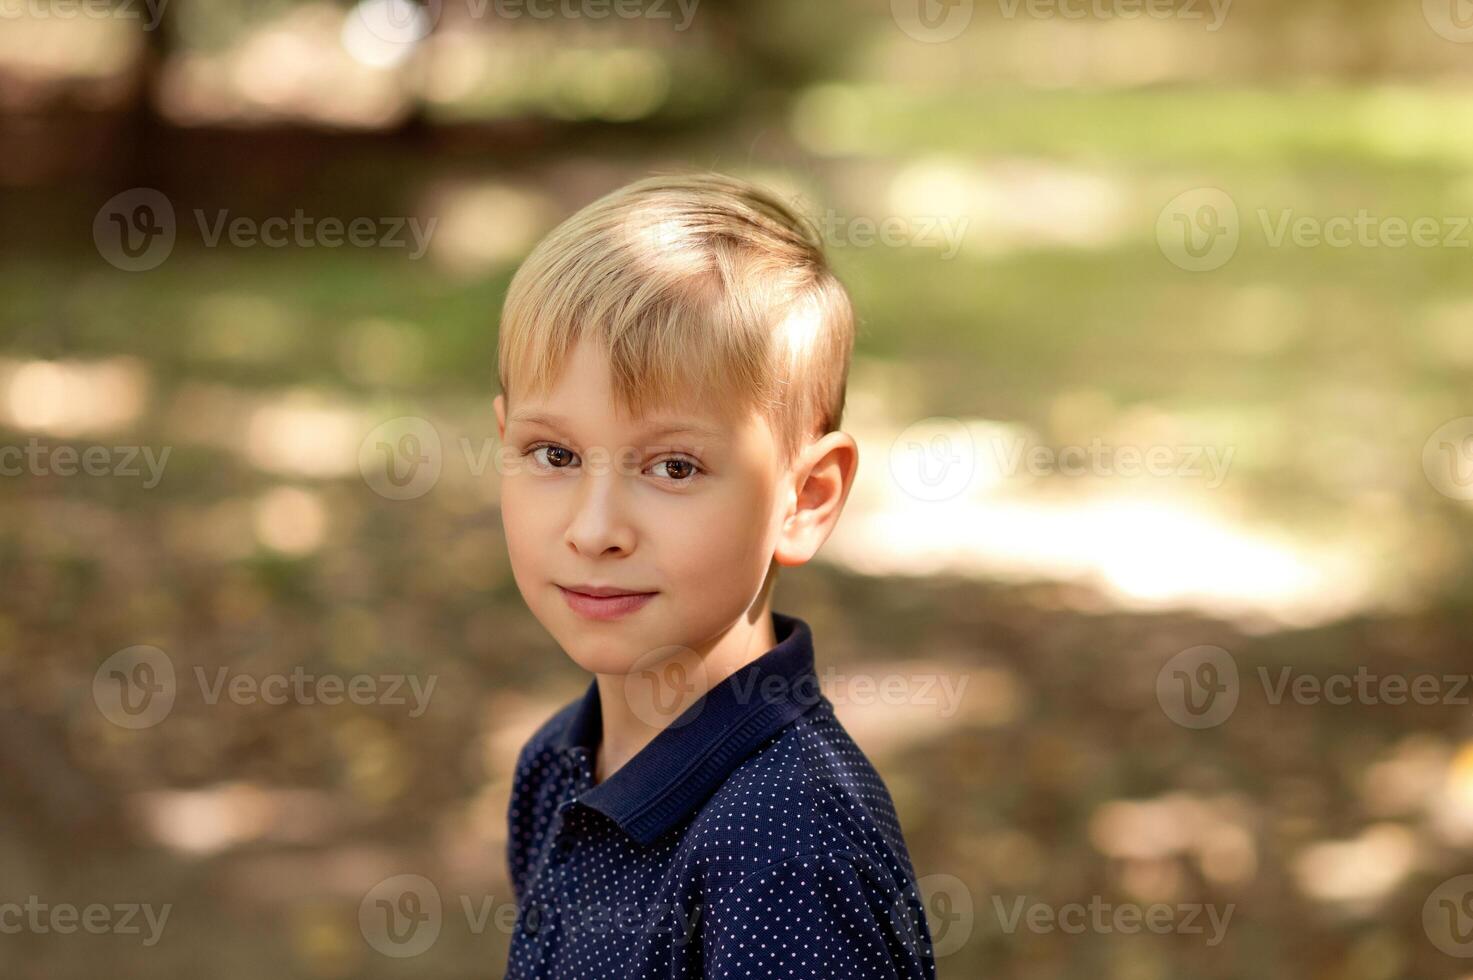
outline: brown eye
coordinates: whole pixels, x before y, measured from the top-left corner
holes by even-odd
[[[665,460],[662,465],[666,468],[666,475],[679,482],[689,478],[694,472],[694,465],[688,461],[679,459]]]
[[[539,466],[555,468],[566,468],[571,465],[576,455],[571,451],[563,447],[549,444],[543,444],[531,448],[526,454],[532,456]],[[545,461],[542,454],[546,454]]]

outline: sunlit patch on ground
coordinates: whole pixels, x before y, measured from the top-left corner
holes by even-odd
[[[1374,824],[1352,839],[1319,842],[1305,849],[1294,859],[1293,870],[1300,889],[1310,897],[1351,914],[1370,914],[1379,902],[1389,897],[1405,878],[1413,872],[1416,864],[1418,841],[1415,832],[1397,823]]]
[[[1089,838],[1100,853],[1123,863],[1125,887],[1152,901],[1174,896],[1176,879],[1172,875],[1170,887],[1161,879],[1160,863],[1189,858],[1206,878],[1220,884],[1241,884],[1254,878],[1259,860],[1252,827],[1252,807],[1241,797],[1206,798],[1176,791],[1151,800],[1112,800],[1097,807],[1089,822]]]
[[[823,664],[818,667],[819,688],[835,707],[835,713],[861,747],[875,758],[888,758],[917,743],[924,743],[957,726],[982,729],[1006,727],[1022,719],[1027,703],[1027,693],[1021,680],[1007,668],[954,662],[910,660],[893,662],[865,662],[861,664]]]
[[[146,405],[149,388],[149,374],[141,362],[124,356],[99,360],[83,361],[18,360],[0,359],[0,423],[15,429],[61,437],[107,433],[124,428],[136,420]]]
[[[936,434],[857,417],[847,428],[861,444],[862,464],[844,516],[823,555],[864,575],[923,575],[943,571],[982,578],[1076,581],[1096,586],[1125,608],[1193,607],[1217,615],[1304,625],[1331,620],[1373,603],[1379,581],[1371,565],[1380,532],[1368,528],[1356,539],[1325,541],[1250,522],[1228,512],[1232,500],[1199,479],[1089,471],[1075,475],[1024,473],[1010,446],[1024,438],[1022,428],[984,420],[939,420]],[[920,453],[935,439],[964,471],[953,487],[927,484],[895,466],[908,452],[899,441],[906,439]],[[1172,467],[1189,457],[1172,455]],[[1085,445],[1075,460],[1088,459]]]

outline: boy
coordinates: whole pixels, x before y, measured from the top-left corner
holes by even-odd
[[[931,946],[908,854],[887,789],[818,690],[809,625],[770,608],[777,567],[807,563],[831,534],[853,482],[859,456],[853,438],[838,431],[855,328],[850,302],[804,220],[771,193],[733,178],[707,174],[643,179],[596,201],[552,231],[529,256],[510,284],[500,329],[497,421],[503,446],[501,507],[513,576],[530,609],[574,661],[594,675],[586,694],[544,723],[519,754],[509,810],[508,860],[520,909],[506,971],[514,978],[935,977]]]

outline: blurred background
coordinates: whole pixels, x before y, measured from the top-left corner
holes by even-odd
[[[842,523],[816,563],[784,573],[776,605],[813,625],[825,689],[893,792],[931,915],[943,978],[1473,977],[1473,613],[1473,228],[1473,17],[1460,0],[1216,0],[456,0],[337,3],[284,0],[0,0],[0,968],[4,977],[500,977],[515,909],[504,867],[505,808],[514,754],[531,730],[587,683],[522,604],[506,563],[493,458],[497,313],[515,265],[553,224],[602,193],[655,170],[708,167],[770,182],[808,208],[862,315],[845,427],[861,442],[861,471]],[[386,936],[375,902],[410,889],[439,902],[434,935]]]

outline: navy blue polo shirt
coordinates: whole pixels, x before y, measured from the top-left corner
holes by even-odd
[[[593,764],[602,726],[597,683],[540,727],[519,754],[509,810],[508,861],[519,909],[506,972],[509,978],[906,978],[935,978],[931,939],[891,797],[874,768],[839,722],[816,680],[811,631],[803,620],[773,612],[776,647],[721,682],[607,779],[594,784]]]

